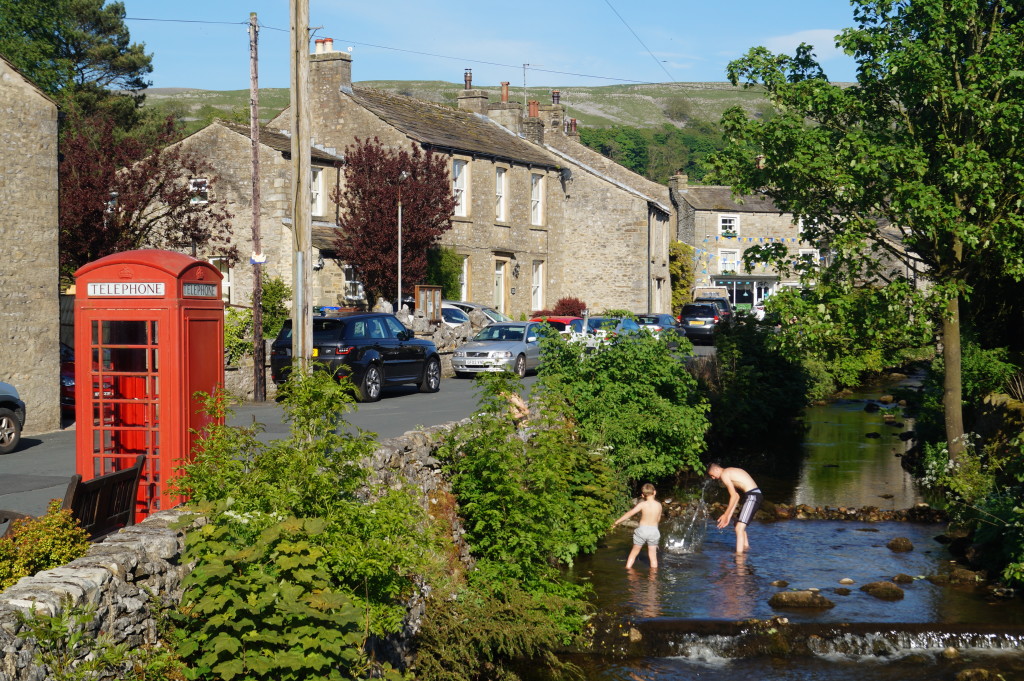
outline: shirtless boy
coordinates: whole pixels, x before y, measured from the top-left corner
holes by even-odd
[[[720,529],[727,527],[742,496],[743,502],[735,524],[736,542],[736,554],[742,554],[749,550],[746,528],[762,503],[763,495],[754,480],[745,470],[733,467],[725,468],[715,462],[709,466],[708,471],[710,477],[721,481],[729,493],[729,503],[723,515],[718,519],[717,526]]]
[[[633,533],[633,546],[626,563],[626,569],[631,569],[642,547],[646,544],[648,548],[648,552],[651,568],[658,568],[657,549],[660,539],[660,534],[658,526],[662,513],[662,504],[655,500],[656,492],[655,487],[649,483],[645,483],[641,490],[643,499],[614,522],[614,526],[618,526],[622,522],[636,514],[641,513],[639,526]]]

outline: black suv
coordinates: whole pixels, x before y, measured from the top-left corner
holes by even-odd
[[[313,317],[313,361],[339,376],[349,376],[358,389],[361,401],[370,402],[379,400],[383,386],[413,383],[419,387],[421,392],[437,392],[440,387],[441,368],[439,355],[433,342],[418,338],[391,314],[366,313],[340,317]],[[272,345],[271,356],[271,375],[275,383],[283,383],[291,366],[292,342],[292,323],[288,319]]]

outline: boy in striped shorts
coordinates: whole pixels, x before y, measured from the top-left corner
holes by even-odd
[[[729,493],[729,503],[723,515],[718,519],[717,526],[720,529],[727,527],[742,497],[743,502],[735,526],[736,540],[736,554],[743,554],[749,550],[749,543],[747,537],[746,529],[762,502],[763,495],[754,480],[745,470],[733,467],[725,468],[714,462],[707,470],[710,477],[721,481]]]

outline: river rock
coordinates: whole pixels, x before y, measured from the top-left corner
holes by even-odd
[[[937,574],[933,575],[929,575],[925,578],[931,583],[938,586],[944,586],[949,584],[951,580],[948,575],[944,574]]]
[[[776,580],[772,582],[769,585],[780,588],[784,588],[788,586],[788,582],[784,580]]]
[[[835,607],[834,603],[819,593],[806,590],[790,591],[779,592],[773,595],[769,601],[769,605],[774,608],[793,608],[816,609],[825,609]]]
[[[889,405],[894,403],[894,397],[888,394],[887,395],[883,395],[878,398],[878,401],[883,404]]]
[[[841,596],[846,596],[852,593],[851,589],[844,587],[838,587],[834,589],[833,588],[833,592]]]
[[[887,544],[887,548],[894,552],[908,552],[914,549],[912,542],[907,537],[897,537],[890,540]]]
[[[855,583],[855,580],[854,580],[850,578],[843,578],[838,581],[839,584],[847,585],[851,585]]]
[[[911,583],[915,580],[912,576],[904,573],[899,573],[892,578],[892,581],[897,584],[906,584]]]
[[[880,407],[877,403],[873,402],[869,402],[864,406],[864,411],[868,413],[874,413],[879,411]]]
[[[972,668],[970,669],[965,669],[957,673],[955,677],[955,681],[996,681],[1005,677],[995,672],[982,668]]]
[[[881,600],[888,600],[892,601],[904,599],[904,590],[892,582],[880,581],[863,585],[860,589],[872,596]]]
[[[983,574],[960,567],[955,567],[949,574],[950,581],[957,583],[971,583],[984,581]]]

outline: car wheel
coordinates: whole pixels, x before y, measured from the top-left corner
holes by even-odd
[[[519,378],[525,377],[526,373],[526,360],[524,355],[519,355],[515,361],[514,367],[514,371]]]
[[[360,399],[364,402],[375,402],[380,400],[382,387],[382,376],[379,367],[375,364],[370,364],[367,368],[360,386]]]
[[[440,363],[437,358],[430,358],[427,362],[424,372],[423,379],[419,385],[420,392],[431,393],[439,392],[440,386],[441,372]]]
[[[0,454],[5,454],[9,453],[15,449],[20,441],[21,431],[21,424],[14,412],[10,409],[0,408]]]

